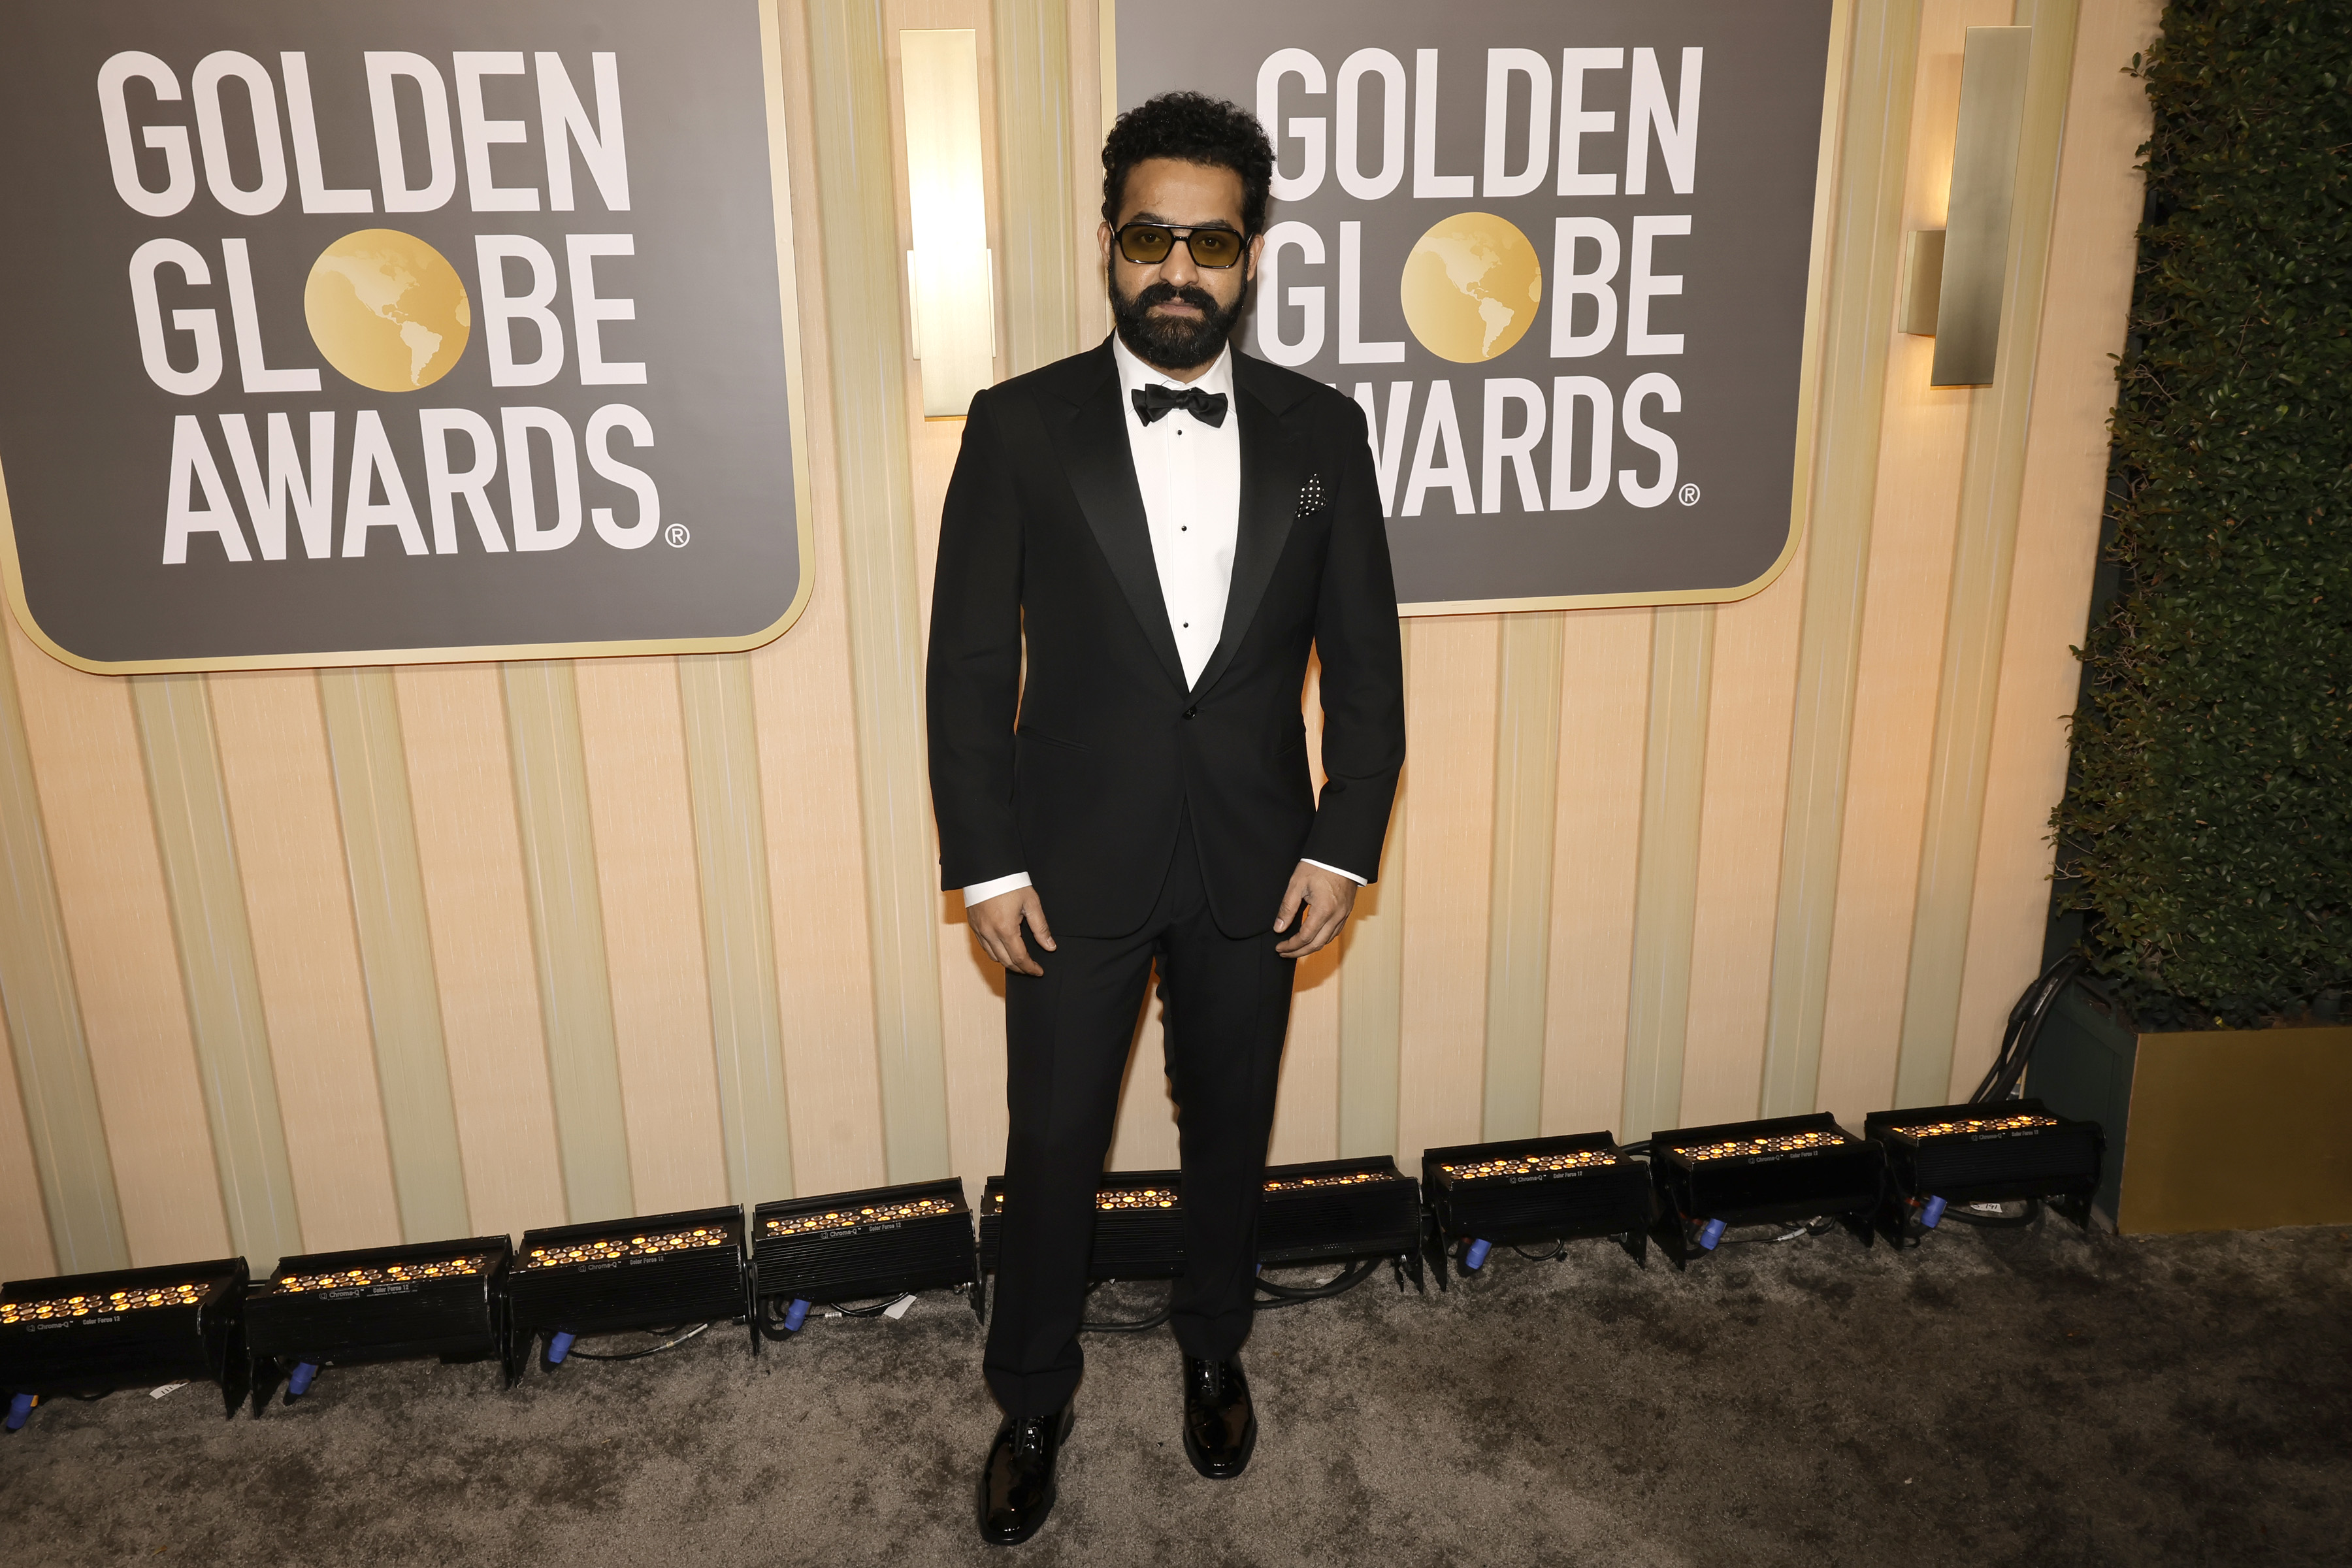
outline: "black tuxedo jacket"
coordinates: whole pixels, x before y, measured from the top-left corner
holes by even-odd
[[[1324,384],[1235,352],[1233,363],[1242,461],[1236,552],[1221,639],[1197,684],[1188,689],[1167,616],[1129,446],[1109,339],[1097,348],[983,391],[973,401],[943,510],[928,663],[929,763],[945,889],[1027,871],[1056,934],[1119,937],[1141,927],[1159,892],[1188,805],[1216,923],[1234,937],[1269,929],[1295,864],[1304,857],[1373,879],[1404,754],[1401,642],[1382,512],[1360,409]],[[1319,653],[1326,784],[1318,805],[1306,756],[1300,697],[1310,648]]]

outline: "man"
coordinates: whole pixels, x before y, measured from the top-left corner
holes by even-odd
[[[973,935],[1006,971],[1009,1131],[1002,1255],[983,1369],[1005,1415],[980,1479],[981,1532],[993,1544],[1027,1540],[1053,1506],[1055,1460],[1071,1427],[1095,1193],[1113,1127],[1122,1071],[1152,965],[1160,973],[1181,1151],[1186,1272],[1174,1288],[1171,1324],[1183,1356],[1184,1450],[1203,1477],[1239,1475],[1257,1433],[1238,1353],[1252,1324],[1258,1205],[1296,961],[1332,941],[1377,865],[1405,748],[1395,595],[1364,419],[1353,403],[1318,383],[1234,353],[1228,343],[1260,260],[1273,154],[1256,121],[1228,103],[1180,92],[1124,114],[1108,139],[1101,247],[1118,329],[1110,342],[982,393],[973,402],[942,519],[929,666],[929,754],[945,886],[962,889]],[[1300,700],[1310,647],[1320,657],[1325,786],[1318,804],[1308,772]]]

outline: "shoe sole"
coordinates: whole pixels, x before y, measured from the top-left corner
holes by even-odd
[[[1044,1507],[1031,1524],[1017,1534],[999,1536],[990,1534],[983,1524],[982,1537],[984,1545],[994,1547],[1015,1546],[1025,1542],[1034,1537],[1048,1521],[1058,1498],[1057,1481],[1048,1491]],[[1058,1464],[1060,1446],[1066,1443],[1075,1426],[1075,1412],[1073,1407],[1066,1415],[1061,1433],[1056,1442],[1056,1470]]]

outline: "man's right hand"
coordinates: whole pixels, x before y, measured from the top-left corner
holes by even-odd
[[[1039,946],[1049,952],[1057,950],[1034,887],[1017,888],[967,908],[968,923],[991,958],[1009,969],[1034,977],[1045,972],[1030,953],[1020,931],[1024,921]]]

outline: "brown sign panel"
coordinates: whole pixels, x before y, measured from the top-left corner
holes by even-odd
[[[806,599],[809,556],[788,395],[796,375],[772,12],[757,0],[415,0],[393,7],[299,0],[113,0],[11,7],[0,23],[0,200],[11,237],[0,250],[0,506],[11,604],[37,641],[82,668],[115,671],[748,647],[782,632]]]
[[[1177,6],[1128,0],[1117,8],[1118,104],[1183,88],[1233,100],[1258,114],[1277,151],[1275,198],[1245,349],[1350,393],[1367,414],[1401,595],[1408,613],[1733,600],[1763,587],[1793,553],[1804,412],[1803,366],[1829,49],[1830,0],[1502,0],[1436,6],[1421,0],[1202,0]]]

